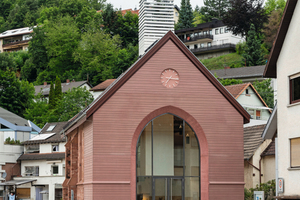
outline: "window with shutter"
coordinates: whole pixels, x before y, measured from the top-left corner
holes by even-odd
[[[300,138],[295,138],[290,140],[291,154],[291,167],[300,167],[300,155],[299,157],[300,153]]]

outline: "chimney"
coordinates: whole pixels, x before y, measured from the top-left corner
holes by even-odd
[[[225,66],[224,69],[230,69],[230,66]]]
[[[67,78],[66,83],[69,83],[71,81],[68,79]]]
[[[44,82],[44,86],[47,86],[47,82]]]

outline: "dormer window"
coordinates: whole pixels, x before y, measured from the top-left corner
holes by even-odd
[[[52,131],[55,127],[57,125],[50,125],[47,130],[48,131]]]

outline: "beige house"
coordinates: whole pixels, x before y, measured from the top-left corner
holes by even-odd
[[[27,50],[28,48],[28,43],[31,38],[30,33],[34,32],[33,31],[32,28],[28,27],[25,27],[23,28],[8,30],[2,33],[0,33],[0,53],[5,52],[17,51],[22,50]]]

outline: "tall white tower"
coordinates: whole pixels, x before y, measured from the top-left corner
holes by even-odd
[[[140,0],[139,5],[140,6],[139,13],[139,55],[142,55],[148,47],[156,41],[163,37],[170,30],[174,31],[174,5],[173,0]]]

